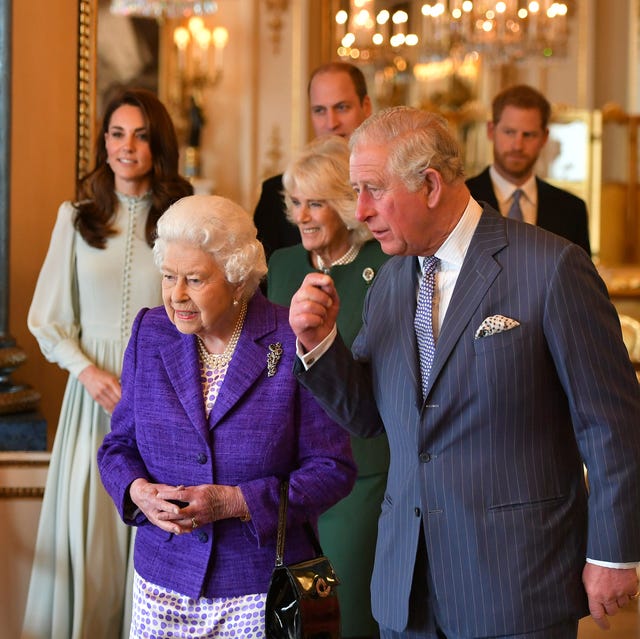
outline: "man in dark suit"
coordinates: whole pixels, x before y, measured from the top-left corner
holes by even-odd
[[[335,328],[340,302],[329,275],[310,273],[292,299],[289,320],[298,339],[297,376],[333,418],[354,434],[369,437],[386,431],[392,453],[387,488],[380,515],[372,590],[372,609],[384,639],[512,637],[526,639],[576,639],[578,619],[590,612],[600,626],[637,595],[640,552],[640,388],[622,338],[619,320],[602,281],[587,254],[580,247],[535,226],[511,220],[470,197],[457,144],[439,115],[399,106],[369,117],[351,136],[351,181],[358,195],[357,218],[366,223],[386,253],[394,255],[378,273],[365,301],[362,328],[349,352]],[[590,493],[586,487],[583,463],[588,470]]]
[[[581,246],[590,254],[587,211],[585,202],[576,196],[552,185],[534,175],[534,167],[549,136],[548,124],[552,107],[543,95],[531,87],[524,85],[517,85],[506,89],[495,97],[492,104],[492,121],[487,123],[487,134],[493,145],[494,163],[480,174],[466,181],[472,196],[478,201],[486,202],[507,216],[511,210],[516,189],[522,189],[522,195],[519,200],[521,219],[557,234]]]
[[[367,91],[366,81],[361,70],[352,64],[344,62],[332,62],[320,66],[312,72],[308,87],[311,121],[316,137],[323,135],[338,135],[348,138],[351,134],[371,113],[371,101]],[[297,227],[286,220],[286,211],[283,195],[282,174],[271,177],[263,182],[261,195],[254,213],[254,222],[258,231],[258,238],[263,244],[268,259],[274,250],[300,243],[300,235]]]

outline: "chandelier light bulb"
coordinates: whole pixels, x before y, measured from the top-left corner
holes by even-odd
[[[215,49],[223,49],[227,45],[229,38],[228,30],[225,27],[219,26],[214,28],[212,32],[212,38],[214,45]]]
[[[347,48],[348,49],[349,48],[354,44],[355,40],[355,36],[352,32],[348,32],[343,38],[341,43],[343,47]]]
[[[204,22],[202,18],[198,16],[194,16],[189,19],[188,24],[188,28],[192,35],[196,36],[196,34],[204,29]]]
[[[383,25],[387,23],[389,21],[390,17],[390,13],[389,11],[385,9],[386,10],[382,10],[378,13],[376,17],[376,21],[379,25]]]
[[[175,45],[179,50],[184,51],[188,45],[190,40],[190,35],[188,29],[184,27],[177,27],[174,31],[173,37]]]
[[[399,10],[394,13],[392,17],[392,22],[397,25],[398,24],[403,24],[408,22],[408,13],[402,10]]]
[[[370,19],[370,13],[365,9],[361,9],[356,15],[354,19],[354,24],[359,27],[365,28]]]
[[[199,47],[203,50],[207,50],[208,49],[212,39],[212,33],[207,29],[204,28],[197,32],[195,37]]]

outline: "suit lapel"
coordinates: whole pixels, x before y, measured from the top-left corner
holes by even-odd
[[[420,267],[418,258],[413,257],[403,260],[396,282],[408,283],[403,286],[398,286],[398,302],[395,306],[396,313],[395,321],[400,333],[398,343],[402,351],[402,357],[405,363],[416,392],[418,402],[422,396],[422,392],[418,348],[414,323],[417,301],[418,274]],[[407,313],[404,309],[411,309],[412,313]]]
[[[261,342],[261,338],[276,330],[276,318],[274,309],[268,305],[262,294],[257,293],[250,303],[246,320],[240,338],[223,383],[223,391],[219,395],[214,406],[209,419],[212,429],[216,426],[241,399],[262,375],[266,376],[268,344]]]
[[[178,338],[159,350],[166,369],[167,375],[186,414],[204,440],[208,445],[209,439],[208,427],[205,416],[205,412],[200,379],[199,361],[195,336],[179,334]]]
[[[503,219],[498,212],[485,207],[469,247],[456,283],[450,303],[446,313],[438,340],[429,381],[428,393],[433,385],[475,311],[502,268],[493,256],[507,244]]]

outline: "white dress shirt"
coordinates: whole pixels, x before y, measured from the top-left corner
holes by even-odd
[[[521,185],[516,185],[510,182],[500,175],[492,164],[489,171],[493,187],[501,214],[506,217],[513,200],[514,191],[519,188],[523,192],[519,202],[523,217],[523,221],[533,225],[537,225],[537,198],[538,196],[535,175],[532,175],[526,182]]]

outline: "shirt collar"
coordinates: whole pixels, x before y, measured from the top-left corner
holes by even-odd
[[[531,175],[523,185],[515,185],[500,175],[492,164],[489,170],[494,190],[498,202],[501,207],[505,206],[511,199],[514,191],[518,188],[522,190],[524,195],[529,202],[535,206],[537,203],[537,187],[535,175]]]
[[[482,207],[471,197],[459,221],[450,234],[436,252],[435,255],[440,261],[442,270],[455,270],[459,271],[461,267],[482,213]],[[424,257],[419,257],[419,265],[422,272]]]

